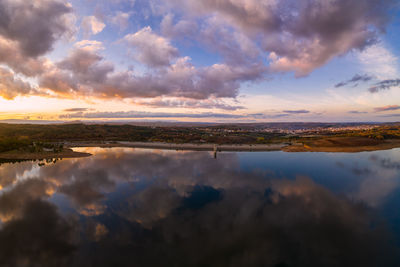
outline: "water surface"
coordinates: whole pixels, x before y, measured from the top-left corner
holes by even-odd
[[[261,152],[219,153],[216,160],[211,152],[182,152],[125,148],[80,148],[76,150],[92,153],[93,157],[43,162],[25,162],[0,165],[0,266],[257,266],[400,266],[400,149],[361,153],[305,153]]]

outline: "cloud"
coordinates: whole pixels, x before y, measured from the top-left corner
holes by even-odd
[[[35,199],[41,199],[49,196],[48,192],[52,190],[53,186],[48,182],[37,179],[31,179],[18,184],[11,190],[2,194],[0,197],[0,217],[3,222],[11,220],[23,216],[23,210],[27,203]]]
[[[26,169],[17,170],[16,164],[5,165],[16,173],[8,172],[15,180],[15,186],[33,180],[37,182],[35,175],[40,175],[45,182],[52,182],[66,199],[61,204],[69,213],[91,203],[96,203],[101,199],[106,207],[102,216],[82,217],[77,221],[58,213],[55,206],[39,199],[40,194],[22,205],[19,216],[3,225],[0,231],[0,262],[6,266],[14,266],[21,261],[31,267],[33,262],[42,266],[71,266],[71,262],[79,266],[94,262],[100,267],[109,266],[110,262],[121,265],[132,262],[147,266],[175,265],[178,258],[181,266],[198,266],[204,263],[213,266],[228,262],[230,266],[241,266],[245,263],[257,266],[380,266],[395,266],[399,259],[398,250],[392,242],[393,235],[374,213],[364,200],[358,202],[357,194],[340,195],[305,177],[287,180],[264,171],[254,172],[240,166],[240,156],[234,153],[221,153],[217,161],[207,152],[172,153],[164,151],[136,150],[114,147],[112,154],[108,149],[88,148],[96,152],[95,156],[78,160],[65,160],[36,169],[32,163],[23,163]],[[398,169],[398,163],[377,158],[375,164],[370,164],[371,171],[379,173],[387,169],[392,171]],[[18,203],[23,193],[32,192],[27,188],[13,194],[13,201]],[[354,180],[357,185],[368,179],[364,175]],[[393,192],[393,184],[389,184],[391,189],[385,196]],[[24,173],[24,179],[18,179],[20,173]],[[99,199],[93,190],[104,197]],[[368,187],[368,193],[370,197],[372,187]],[[382,181],[382,174],[375,179]],[[99,174],[99,165],[104,172]],[[70,200],[75,206],[69,206]]]
[[[144,190],[138,194],[133,195],[128,198],[127,201],[128,216],[123,216],[128,218],[129,220],[138,222],[145,227],[151,229],[152,225],[156,222],[167,217],[171,212],[179,206],[181,199],[174,189],[170,188],[167,188],[162,185],[156,185]],[[153,207],[149,211],[149,206]],[[119,210],[120,214],[123,210]]]
[[[132,71],[126,71],[116,72],[112,63],[105,61],[100,54],[92,49],[74,48],[65,59],[57,63],[39,78],[39,84],[41,88],[50,90],[61,96],[84,95],[106,98],[121,98],[144,97],[151,98],[163,96],[198,99],[217,98],[233,98],[237,96],[241,82],[259,79],[262,72],[263,66],[257,65],[252,68],[245,66],[235,66],[224,64],[216,64],[207,67],[197,68],[191,64],[189,58],[179,58],[169,66],[155,69],[139,75]]]
[[[75,18],[72,12],[72,7],[63,1],[59,0],[49,1],[50,0],[34,1],[30,1],[0,0],[0,36],[10,41],[15,42],[22,54],[27,57],[38,57],[52,50],[54,43],[63,37],[71,37],[75,29],[74,24]]]
[[[366,114],[369,112],[361,111],[354,110],[352,111],[348,111],[349,114]]]
[[[152,31],[151,27],[146,27],[133,34],[129,34],[124,37],[124,39],[135,51],[135,57],[138,61],[147,65],[151,67],[156,67],[169,66],[172,60],[178,57],[179,54],[177,49],[171,45],[170,41],[163,37],[158,35]]]
[[[264,64],[262,61],[264,57],[261,50],[253,41],[253,40],[246,35],[240,32],[234,30],[224,23],[216,16],[212,16],[204,21],[199,32],[195,33],[198,41],[203,43],[212,50],[220,54],[226,63],[234,66],[243,65],[247,66],[249,68],[259,65]],[[265,67],[261,72],[268,72]]]
[[[65,112],[83,112],[88,110],[88,108],[72,108],[68,109],[64,109]]]
[[[249,184],[249,190],[230,188],[218,191],[218,187],[195,186],[183,199],[165,184],[161,193],[157,196],[157,185],[153,185],[148,190],[151,197],[128,200],[128,208],[119,210],[119,214],[133,222],[139,221],[144,227],[160,234],[156,242],[165,248],[158,250],[160,262],[166,263],[164,254],[174,259],[179,255],[189,255],[180,258],[183,265],[196,266],[206,261],[212,265],[218,265],[222,262],[230,262],[232,266],[242,266],[242,264],[251,262],[255,265],[270,266],[283,266],[287,264],[314,266],[344,265],[344,261],[356,264],[362,262],[362,266],[374,266],[376,262],[384,265],[394,260],[381,255],[381,249],[376,247],[376,242],[388,249],[394,258],[395,252],[385,239],[386,232],[371,228],[368,223],[371,219],[363,207],[346,200],[340,199],[308,179],[303,178],[292,181],[275,182],[271,188],[263,186],[256,190]],[[299,252],[295,249],[299,242],[307,253]],[[331,253],[339,253],[343,256],[332,260]],[[152,207],[165,208],[157,213]],[[326,237],[322,243],[318,237],[322,235]],[[288,255],[287,251],[295,251],[295,254]],[[147,244],[146,250],[155,245]],[[358,248],[349,252],[348,247]],[[337,227],[332,228],[332,219]],[[335,236],[341,236],[340,240],[335,239]],[[228,256],[224,252],[231,251]],[[212,249],[207,244],[213,244]],[[146,256],[143,261],[148,261]]]
[[[24,53],[20,48],[20,46],[17,41],[13,41],[5,38],[0,35],[0,63],[6,64],[10,68],[16,72],[30,77],[38,75],[46,71],[47,67],[48,61],[42,58],[27,57]]]
[[[24,81],[16,76],[13,72],[7,69],[0,67],[0,96],[6,99],[11,100],[18,96],[28,95],[32,93],[38,93],[36,89],[32,87],[29,83]]]
[[[93,51],[93,49],[83,48],[79,48],[73,50],[67,57],[60,62],[56,63],[58,67],[63,70],[68,70],[82,78],[77,80],[82,82],[87,81],[94,81],[98,80],[100,81],[104,81],[104,78],[108,73],[113,71],[113,65],[105,63],[100,63],[103,59],[103,57]]]
[[[367,73],[376,77],[381,80],[392,79],[399,75],[398,62],[398,58],[381,43],[377,43],[363,50],[358,54],[358,58],[364,69]]]
[[[110,22],[120,28],[120,30],[125,30],[127,29],[129,24],[129,20],[131,16],[131,13],[127,12],[125,12],[117,11],[117,12],[114,16],[110,18]]]
[[[47,267],[56,266],[65,267],[70,266],[70,260],[76,248],[75,235],[78,234],[76,224],[72,221],[68,221],[59,215],[55,206],[47,202],[40,200],[30,200],[22,208],[22,213],[21,217],[3,225],[0,231],[0,261],[3,266],[40,266]]]
[[[65,195],[70,198],[81,214],[88,216],[98,215],[103,213],[105,208],[100,202],[105,198],[105,193],[114,190],[115,182],[111,180],[108,175],[105,171],[100,169],[98,170],[91,169],[87,171],[86,175],[82,175],[80,172],[76,173],[82,177],[79,180],[70,182],[59,187],[59,192]]]
[[[160,25],[162,33],[170,38],[182,38],[195,36],[198,32],[198,26],[196,22],[189,20],[185,20],[183,19],[176,23],[174,23],[174,16],[172,13],[168,13],[170,14],[165,15],[162,20]]]
[[[105,49],[102,42],[94,40],[82,40],[80,41],[75,43],[74,46],[75,47],[79,49],[83,49],[87,51],[96,52]]]
[[[108,235],[109,231],[105,225],[101,223],[96,222],[93,220],[88,220],[88,222],[86,226],[86,230],[85,233],[90,240],[93,241],[98,242],[105,238]]]
[[[41,88],[48,89],[58,94],[69,96],[71,94],[85,91],[87,93],[96,94],[96,92],[91,91],[93,86],[106,82],[108,74],[114,71],[114,66],[110,63],[104,62],[102,57],[95,52],[92,48],[85,47],[73,49],[67,57],[48,70],[48,71],[39,77],[39,85]]]
[[[374,109],[377,112],[390,111],[399,110],[400,108],[400,106],[398,105],[388,105],[390,106],[378,107]]]
[[[60,115],[60,119],[82,118],[91,119],[103,118],[101,119],[112,118],[126,119],[133,118],[243,118],[245,115],[240,115],[221,113],[213,113],[209,112],[199,113],[192,113],[194,114],[189,113],[185,114],[186,113],[164,113],[136,111],[124,111],[119,112],[98,112],[84,113],[80,112],[73,114]]]
[[[167,107],[187,108],[196,109],[216,109],[229,110],[233,111],[235,110],[244,109],[244,106],[230,105],[216,99],[214,100],[210,99],[204,100],[180,99],[154,99],[156,100],[144,101],[146,100],[133,102],[138,105],[141,105],[160,108]]]
[[[374,58],[386,58],[385,63],[393,61],[393,55],[382,52],[382,45],[375,41],[386,26],[393,6],[390,0],[345,0],[331,1],[303,0],[299,1],[213,0],[200,1],[188,0],[149,1],[152,3],[136,3],[136,7],[143,5],[148,9],[143,17],[155,15],[162,19],[159,31],[157,26],[147,26],[123,38],[137,61],[149,67],[139,71],[119,70],[118,66],[106,61],[99,51],[105,48],[101,42],[85,40],[79,41],[67,57],[54,64],[42,57],[51,50],[59,39],[74,36],[76,20],[72,6],[63,0],[36,0],[31,3],[24,1],[0,0],[0,40],[0,62],[11,68],[15,73],[37,78],[42,89],[52,91],[53,96],[65,97],[88,96],[105,98],[164,97],[173,97],[197,99],[237,97],[242,83],[260,81],[274,72],[295,72],[295,76],[304,76],[336,57],[355,50],[372,51],[361,57],[367,62],[377,62],[369,59],[368,54],[375,54]],[[111,10],[111,15],[96,15],[83,17],[81,25],[85,37],[102,32],[106,28],[105,20],[125,30],[134,12]],[[194,48],[205,48],[217,54],[218,63],[207,66],[192,64],[190,58],[181,56],[174,39],[192,42]],[[109,7],[116,3],[125,5],[127,1],[113,1]],[[221,105],[220,109],[230,109]],[[170,8],[162,10],[161,6]]]
[[[387,90],[388,90],[394,87],[399,87],[400,85],[400,79],[390,79],[388,80],[384,80],[377,83],[373,86],[370,87],[369,90],[372,93],[376,93],[380,91]]]
[[[41,75],[46,72],[51,65],[50,61],[42,56],[53,49],[54,44],[62,38],[71,39],[75,31],[75,17],[71,5],[61,0],[50,1],[46,0],[29,2],[21,1],[1,0],[0,5],[0,63],[4,64],[9,68],[0,68],[0,86],[1,96],[7,99],[12,99],[18,96],[29,95],[42,95],[45,93],[24,80],[24,76],[29,77],[36,77]]]
[[[395,170],[400,170],[400,162],[396,162],[389,158],[381,158],[375,155],[371,156],[370,155],[370,160],[374,162],[380,164],[378,165],[384,169]]]
[[[379,117],[387,118],[396,117],[400,117],[400,114],[386,114],[384,115],[380,115]]]
[[[287,110],[282,113],[271,114],[259,113],[242,114],[222,113],[207,112],[193,113],[180,113],[158,112],[130,111],[108,112],[90,112],[78,111],[74,113],[70,114],[66,114],[60,115],[59,119],[132,119],[155,118],[211,118],[234,119],[247,119],[251,118],[260,119],[265,119],[280,118],[292,116],[298,114],[309,114],[311,111],[303,110]],[[234,110],[234,108],[226,107],[220,107],[207,104],[205,107],[199,106],[195,106],[195,108],[210,108],[214,107],[219,109]],[[163,101],[159,106],[158,102],[153,104],[160,108],[165,103]],[[139,103],[134,104],[141,104],[146,105],[146,103]],[[190,108],[190,105],[182,107]],[[167,102],[168,106],[170,104]]]
[[[259,113],[255,113],[253,114],[249,114],[249,116],[259,119],[270,119],[279,118],[288,117],[292,115],[287,113],[270,114]]]
[[[271,53],[270,62],[270,70],[280,72],[294,71],[297,76],[305,76],[317,68],[325,64],[333,58],[347,53],[353,50],[361,50],[374,43],[378,35],[384,28],[389,20],[389,12],[394,5],[394,1],[389,0],[385,1],[376,0],[324,1],[266,1],[248,0],[244,1],[216,0],[197,1],[169,0],[174,6],[188,10],[193,14],[203,17],[214,15],[223,19],[238,31],[252,37],[259,36],[264,51]]]
[[[285,110],[282,112],[290,114],[307,114],[311,112],[307,110]]]
[[[95,35],[103,31],[103,29],[107,26],[103,22],[94,16],[87,16],[83,18],[81,25],[82,28],[85,36]]]
[[[336,88],[347,86],[347,85],[357,83],[354,85],[357,86],[358,81],[359,82],[367,82],[373,79],[373,77],[369,75],[366,74],[362,75],[357,74],[353,76],[354,77],[346,81],[341,82],[335,85],[335,89]]]

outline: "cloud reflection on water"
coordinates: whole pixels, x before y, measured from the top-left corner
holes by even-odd
[[[178,266],[396,266],[398,249],[392,246],[390,234],[376,214],[365,202],[353,201],[342,195],[338,195],[307,177],[299,177],[295,180],[279,179],[271,172],[263,170],[246,170],[240,167],[240,159],[236,153],[222,153],[216,161],[208,152],[178,152],[123,149],[96,149],[95,156],[89,158],[66,160],[37,169],[35,162],[0,166],[0,182],[4,188],[0,198],[0,218],[3,222],[0,232],[0,247],[8,246],[6,250],[0,249],[0,265],[13,266],[56,266],[133,266]],[[69,203],[57,206],[52,203],[62,196]],[[31,242],[34,247],[20,245]],[[18,235],[12,235],[12,231],[18,231]],[[18,179],[23,174],[25,179]]]

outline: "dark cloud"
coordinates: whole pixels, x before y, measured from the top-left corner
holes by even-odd
[[[307,110],[285,110],[282,112],[290,114],[307,114],[311,112]]]
[[[400,106],[398,105],[388,105],[390,106],[378,107],[374,109],[377,112],[391,111],[398,110],[400,109]]]
[[[51,1],[47,0],[31,2],[27,1],[0,0],[0,36],[9,40],[15,41],[19,48],[26,57],[36,57],[44,54],[53,48],[54,43],[67,34],[71,33],[71,23],[73,22],[72,13],[72,7],[64,2],[59,0]]]
[[[373,86],[369,88],[369,91],[372,93],[376,93],[383,90],[388,90],[394,87],[396,87],[400,86],[400,79],[391,79],[387,80],[384,80],[377,83]]]
[[[341,82],[335,85],[336,88],[343,87],[351,84],[355,84],[356,87],[357,85],[357,83],[360,82],[367,82],[373,79],[373,77],[369,75],[366,74],[362,75],[357,74],[350,79],[346,81]]]

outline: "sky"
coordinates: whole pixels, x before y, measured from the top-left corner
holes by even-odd
[[[0,120],[97,121],[162,121],[231,122],[382,122],[400,121],[400,0],[68,0],[0,0]]]

